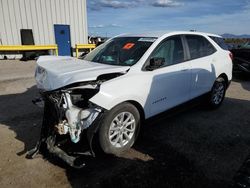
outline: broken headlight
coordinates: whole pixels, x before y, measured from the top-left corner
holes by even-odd
[[[96,89],[85,89],[83,90],[79,89],[76,89],[72,90],[70,94],[73,105],[78,106],[76,107],[83,108],[88,107],[89,103],[89,99],[95,95],[100,90]]]

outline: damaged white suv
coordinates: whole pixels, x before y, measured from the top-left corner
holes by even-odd
[[[40,142],[29,154],[30,158],[35,155],[44,143],[47,150],[66,161],[69,165],[80,168],[83,164],[76,164],[76,151],[72,151],[75,145],[88,143],[90,153],[94,155],[92,147],[92,140],[95,134],[104,153],[119,154],[133,145],[138,134],[141,121],[202,95],[209,93],[208,103],[213,107],[217,107],[222,103],[227,88],[232,78],[232,62],[230,52],[225,50],[221,47],[222,38],[218,35],[195,32],[171,32],[162,34],[157,33],[141,35],[122,35],[109,40],[91,52],[82,60],[69,57],[63,57],[43,56],[38,59],[35,77],[44,103],[44,116]]]

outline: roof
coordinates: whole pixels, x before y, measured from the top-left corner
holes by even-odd
[[[208,36],[221,37],[221,36],[215,34],[209,33],[200,32],[192,31],[151,31],[153,32],[139,33],[135,34],[131,33],[127,34],[122,34],[115,37],[152,37],[159,38],[163,36],[163,35],[172,34],[170,35],[181,34],[191,34],[204,35]]]

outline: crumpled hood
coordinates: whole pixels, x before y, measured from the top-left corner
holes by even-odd
[[[44,90],[48,91],[57,89],[67,85],[79,82],[90,81],[96,80],[99,75],[111,73],[117,73],[126,71],[131,67],[127,66],[116,66],[108,65],[97,63],[90,62],[70,57],[50,56],[41,56],[37,61],[37,65],[35,77],[37,83],[37,87]]]

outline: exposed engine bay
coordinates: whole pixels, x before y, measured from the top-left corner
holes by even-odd
[[[32,159],[38,153],[45,151],[47,151],[62,159],[71,166],[79,169],[85,165],[83,162],[79,163],[78,160],[79,155],[76,154],[95,156],[92,146],[92,141],[94,136],[97,131],[102,119],[103,114],[106,110],[90,102],[89,99],[99,92],[100,86],[102,83],[113,78],[123,75],[125,73],[112,73],[110,74],[105,74],[98,77],[97,80],[71,84],[62,88],[51,91],[40,91],[41,98],[33,101],[36,105],[44,107],[44,114],[40,140],[38,142],[35,148],[28,152],[27,157]],[[75,150],[76,147],[78,151]]]

